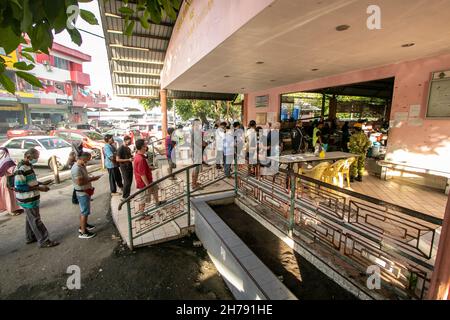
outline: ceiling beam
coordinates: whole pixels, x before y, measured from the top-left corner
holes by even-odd
[[[120,86],[137,87],[141,87],[156,88],[160,88],[160,85],[146,84],[128,83],[120,83],[116,82],[115,85]]]
[[[120,44],[109,44],[110,47],[115,48],[128,49],[132,50],[136,50],[152,52],[162,53],[166,53],[166,50],[160,49],[155,49],[140,47],[131,46],[127,46]]]
[[[156,73],[152,73],[138,72],[128,71],[114,70],[113,73],[121,74],[138,75],[148,76],[155,77],[160,77],[160,74]]]
[[[139,60],[124,58],[122,58],[112,57],[111,60],[121,62],[126,62],[140,64],[145,64],[160,65],[164,65],[164,61],[155,61]]]
[[[170,37],[156,36],[156,35],[140,33],[133,32],[132,35],[133,36],[138,37],[147,38],[164,41],[170,41]],[[114,30],[108,29],[107,32],[111,34],[115,34],[120,35],[125,37],[129,37],[125,35],[124,35],[122,31],[120,30]]]
[[[158,99],[159,99],[159,94],[158,96],[144,95],[139,95],[123,94],[116,94],[116,96],[121,97],[138,98],[146,98],[153,99],[151,98]]]
[[[152,20],[148,19],[148,23],[152,25],[159,26],[171,27],[172,28],[174,27],[174,23],[170,22],[162,22],[158,24],[153,22]],[[108,17],[125,20],[126,18],[124,15],[107,12],[105,12],[105,16]],[[139,18],[135,17],[130,17],[129,20],[138,21],[140,22]]]

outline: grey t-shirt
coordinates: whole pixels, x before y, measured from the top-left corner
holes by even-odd
[[[77,184],[76,185],[76,180],[80,177],[81,177],[87,180],[89,177],[87,169],[85,166],[81,166],[77,163],[75,163],[72,168],[71,171],[72,180],[74,188],[76,191],[77,195],[82,196],[88,195],[87,194],[87,193],[83,191],[92,188],[92,184],[90,182],[86,184],[81,186]]]

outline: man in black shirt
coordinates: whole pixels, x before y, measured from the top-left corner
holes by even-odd
[[[122,145],[118,150],[116,159],[118,164],[119,164],[121,173],[123,178],[123,199],[129,198],[130,194],[131,185],[133,180],[133,159],[131,151],[129,147],[131,144],[131,137],[125,135],[124,140]]]

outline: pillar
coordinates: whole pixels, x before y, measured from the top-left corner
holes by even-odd
[[[244,98],[242,108],[242,124],[245,126],[243,127],[247,127],[248,122],[250,121],[249,118],[248,111],[249,113],[249,107],[248,94],[244,94]]]
[[[428,299],[435,300],[450,300],[450,251],[448,250],[450,247],[450,194],[447,204],[444,219],[441,232],[437,254],[428,295]]]
[[[162,116],[162,136],[163,138],[166,137],[167,133],[168,125],[167,121],[168,117],[167,112],[167,90],[163,89],[161,90],[160,91],[160,100]]]
[[[329,112],[328,119],[330,120],[334,120],[336,119],[337,109],[337,100],[335,96],[334,96],[330,99],[329,106]]]
[[[325,111],[325,106],[326,98],[325,94],[322,94],[322,99],[321,114],[321,118],[324,119]]]

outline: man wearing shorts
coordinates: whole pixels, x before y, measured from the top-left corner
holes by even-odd
[[[86,166],[91,158],[90,153],[82,152],[78,157],[77,162],[72,166],[71,173],[73,185],[76,192],[77,199],[80,207],[80,218],[79,239],[87,239],[95,237],[96,234],[91,232],[95,227],[95,226],[88,224],[88,216],[90,215],[91,199],[94,190],[92,186],[92,182],[98,180],[101,176],[93,177],[89,177]]]
[[[134,170],[134,175],[137,189],[139,191],[144,189],[153,182],[152,176],[152,172],[145,157],[147,151],[147,147],[146,142],[142,139],[137,140],[135,145],[136,149],[136,153],[133,164]],[[138,211],[142,213],[145,209],[145,205],[151,201],[150,196],[153,195],[155,203],[159,206],[166,202],[159,201],[158,190],[155,185],[153,188],[147,189],[139,195],[137,197]]]

